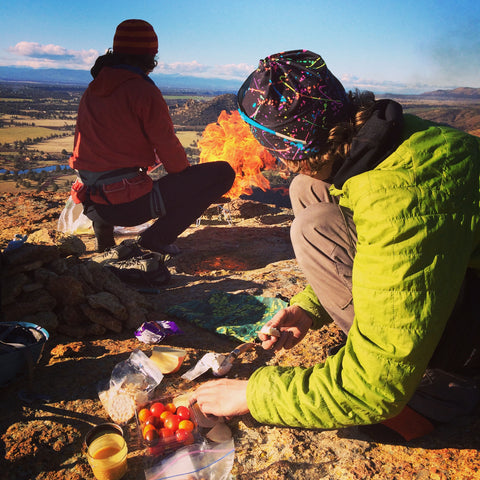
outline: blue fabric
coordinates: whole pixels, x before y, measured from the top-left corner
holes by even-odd
[[[256,339],[258,330],[279,311],[287,306],[287,302],[277,298],[218,292],[213,292],[206,300],[193,300],[169,307],[165,312],[169,315],[186,320],[198,326],[219,334],[230,336],[244,342],[249,342]]]

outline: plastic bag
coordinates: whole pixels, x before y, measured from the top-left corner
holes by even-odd
[[[114,231],[116,234],[121,235],[134,235],[142,233],[145,230],[154,222],[152,221],[148,221],[144,223],[136,226],[125,227],[119,226],[115,226]]]
[[[183,480],[198,480],[202,479],[217,480],[225,480],[229,479],[234,460],[234,444],[233,439],[226,442],[215,444],[206,442],[193,444],[182,448],[178,450],[172,455],[166,458],[159,464],[145,470],[145,480],[164,480],[168,479]]]
[[[83,204],[75,204],[71,196],[70,196],[67,201],[64,208],[61,213],[58,221],[57,230],[67,234],[79,235],[86,234],[93,235],[94,233],[92,221],[83,213]],[[148,228],[153,223],[151,220],[140,225],[128,227],[115,226],[114,233],[121,235],[132,235],[139,234]]]
[[[57,230],[64,233],[77,235],[86,234],[93,234],[93,226],[91,220],[83,214],[83,204],[75,204],[71,196],[70,196],[67,201],[64,208],[61,213],[58,221]]]
[[[137,349],[131,353],[130,357],[126,360],[117,364],[113,370],[109,382],[101,382],[98,387],[98,394],[103,406],[112,420],[119,425],[125,425],[135,414],[135,406],[147,402],[151,394],[163,379],[163,375],[153,362],[141,351]]]

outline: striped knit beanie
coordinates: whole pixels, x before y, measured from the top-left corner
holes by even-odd
[[[260,143],[269,150],[273,156],[293,161],[299,161],[318,154],[327,140],[329,131],[334,125],[348,119],[351,113],[350,101],[344,88],[337,78],[330,72],[321,56],[306,50],[294,50],[271,55],[260,62],[258,68],[249,76],[240,89],[237,96],[240,115],[248,123],[253,134]]]
[[[113,42],[113,52],[117,53],[137,55],[155,55],[158,51],[158,41],[157,36],[152,26],[147,21],[136,19],[130,19],[124,21],[117,26]]]

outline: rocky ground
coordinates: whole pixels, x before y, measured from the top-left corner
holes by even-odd
[[[16,480],[92,480],[93,476],[82,450],[83,438],[92,425],[110,420],[98,397],[97,384],[109,378],[114,366],[127,358],[136,347],[149,354],[152,347],[135,339],[132,325],[126,326],[126,319],[117,333],[107,328],[101,332],[70,331],[54,326],[32,380],[23,377],[0,389],[0,434],[1,478]],[[375,438],[367,431],[357,428],[328,431],[314,431],[258,425],[249,415],[227,422],[233,431],[235,446],[235,461],[231,475],[238,479],[336,479],[435,480],[480,478],[480,417],[476,414],[461,419],[454,424],[440,427],[427,437],[407,443],[391,437]],[[193,299],[205,299],[211,291],[236,292],[288,299],[304,287],[304,280],[295,262],[289,240],[290,210],[247,200],[230,203],[228,216],[222,206],[213,206],[198,226],[191,226],[177,241],[182,253],[167,264],[173,275],[171,283],[152,294],[130,293],[138,305],[138,310],[158,318],[166,318],[164,312],[169,306]],[[18,196],[6,194],[1,198],[0,243],[2,249],[15,233],[26,233],[34,238],[54,241],[57,220],[65,201],[65,195],[47,194],[29,194]],[[236,362],[229,376],[244,378],[260,365],[311,365],[324,359],[328,350],[339,341],[339,332],[333,327],[309,334],[297,348],[273,356],[259,349],[245,353]],[[172,318],[185,334],[167,337],[161,344],[182,347],[189,353],[179,373],[165,377],[158,389],[159,395],[171,395],[193,387],[180,381],[180,376],[206,352],[228,353],[240,342],[194,326],[185,321]],[[138,442],[134,421],[125,426],[129,447],[127,480],[144,479],[144,453]],[[82,234],[81,239],[86,249],[74,263],[77,275],[93,252],[93,237]],[[55,308],[60,325],[65,317]],[[208,372],[200,380],[212,378]],[[5,312],[10,312],[13,307],[6,305]]]

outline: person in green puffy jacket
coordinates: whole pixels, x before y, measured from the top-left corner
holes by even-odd
[[[480,138],[409,115],[393,100],[375,100],[372,92],[346,92],[319,55],[302,49],[272,55],[263,59],[238,92],[239,112],[259,142],[297,174],[289,189],[295,218],[290,233],[296,257],[309,285],[267,324],[278,331],[278,336],[259,334],[264,349],[293,348],[309,331],[333,320],[345,334],[345,343],[324,362],[311,368],[268,366],[257,369],[248,380],[221,379],[200,385],[192,396],[203,412],[226,417],[250,412],[257,421],[269,424],[310,428],[339,428],[348,426],[379,424],[394,430],[408,440],[429,433],[437,422],[445,422],[472,412],[480,398],[475,376],[480,370],[480,308],[478,271],[480,267]]]

